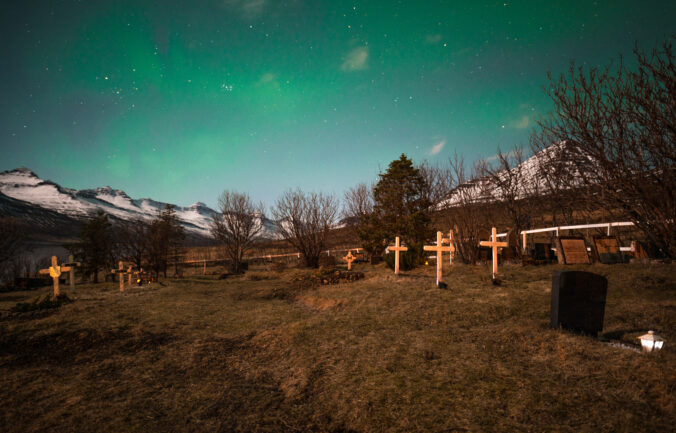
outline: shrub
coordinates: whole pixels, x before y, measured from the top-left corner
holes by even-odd
[[[336,258],[333,256],[326,255],[326,256],[323,255],[319,257],[318,264],[320,268],[332,268],[336,266]]]
[[[274,262],[270,264],[269,264],[267,268],[271,271],[280,273],[284,271],[285,270],[287,266],[285,263],[279,262]]]
[[[41,310],[54,309],[60,307],[62,304],[72,302],[66,295],[61,295],[55,298],[50,294],[46,294],[44,298],[39,297],[35,298],[32,302],[28,302],[18,303],[12,308],[12,311],[17,312],[28,312],[32,311]]]
[[[399,268],[404,271],[414,269],[419,264],[424,263],[424,252],[421,246],[409,246],[408,251],[400,253],[399,260]],[[395,253],[391,252],[384,256],[384,260],[388,268],[394,269]]]
[[[400,253],[399,260],[399,269],[403,271],[411,270],[416,267],[415,259],[415,255],[408,252],[408,251]],[[390,252],[384,256],[384,260],[388,268],[394,269],[395,261],[395,252]]]

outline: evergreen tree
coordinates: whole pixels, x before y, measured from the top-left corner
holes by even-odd
[[[370,250],[374,253],[380,252],[398,236],[409,245],[409,254],[415,254],[418,262],[422,261],[422,244],[433,234],[429,228],[431,203],[426,194],[427,187],[426,182],[419,169],[414,166],[412,161],[402,154],[399,159],[391,162],[386,172],[380,174],[378,183],[373,187],[373,209],[371,213],[362,215],[359,219],[356,230],[365,249]]]

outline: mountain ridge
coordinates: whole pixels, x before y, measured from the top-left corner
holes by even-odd
[[[60,226],[69,223],[82,223],[101,210],[110,216],[112,220],[127,221],[139,218],[149,221],[156,217],[168,204],[148,197],[134,199],[122,190],[107,186],[77,190],[62,186],[51,180],[44,180],[27,167],[19,167],[15,169],[0,172],[0,213],[18,217],[38,214],[42,210],[39,227],[50,226],[45,222],[51,218],[59,221]],[[201,202],[196,202],[189,206],[174,206],[176,214],[188,237],[197,242],[211,240],[210,226],[213,217],[220,214]],[[263,236],[274,238],[274,222],[262,216],[261,221],[264,227]]]

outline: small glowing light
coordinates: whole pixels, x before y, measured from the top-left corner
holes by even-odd
[[[664,339],[658,335],[654,334],[654,331],[650,330],[648,333],[636,338],[640,339],[643,350],[645,353],[649,353],[655,350],[661,350],[663,346]]]

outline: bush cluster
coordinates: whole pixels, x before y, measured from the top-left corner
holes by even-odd
[[[27,312],[39,310],[43,310],[59,308],[63,304],[73,302],[65,295],[61,295],[55,298],[50,294],[48,294],[43,297],[37,297],[31,302],[27,302],[17,303],[11,310],[15,312]]]

